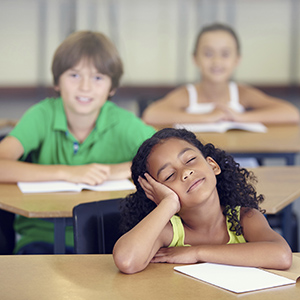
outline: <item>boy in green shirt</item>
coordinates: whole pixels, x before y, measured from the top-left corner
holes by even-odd
[[[119,85],[119,81],[123,73],[122,63],[116,48],[106,36],[100,33],[87,31],[80,31],[72,34],[59,46],[54,55],[52,66],[55,90],[59,93],[60,97],[43,100],[29,109],[10,133],[0,144],[0,182],[63,180],[76,183],[84,183],[92,185],[99,184],[106,180],[121,179],[130,177],[130,171],[131,161],[141,143],[155,132],[153,128],[144,124],[140,119],[130,112],[118,107],[114,103],[107,101],[115,92]],[[30,254],[48,254],[53,253],[53,224],[46,221],[18,216],[15,222],[15,230],[20,236],[16,246],[15,253]],[[70,228],[66,233],[67,252],[72,252],[73,240],[73,234]],[[30,152],[32,163],[23,162]]]

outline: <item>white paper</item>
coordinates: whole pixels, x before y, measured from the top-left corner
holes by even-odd
[[[178,266],[174,268],[175,270],[195,278],[211,284],[236,293],[240,293],[258,290],[297,283],[295,281],[263,270],[258,268],[226,265],[209,263],[201,263],[192,265]]]
[[[227,131],[231,129],[236,129],[262,133],[267,132],[267,127],[265,126],[261,123],[244,123],[225,121],[221,121],[223,122],[211,123],[199,123],[179,124],[175,124],[174,127],[178,129],[183,128],[193,132],[217,132],[222,133]]]
[[[127,179],[122,180],[116,180],[106,181],[99,185],[94,186],[83,184],[77,184],[64,181],[32,182],[18,182],[18,186],[23,193],[36,193],[57,192],[72,191],[79,192],[84,189],[96,191],[109,191],[130,190],[135,189],[134,183]]]

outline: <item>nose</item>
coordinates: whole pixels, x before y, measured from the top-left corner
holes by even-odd
[[[184,181],[190,176],[194,173],[194,171],[189,169],[188,169],[184,170],[184,171],[182,175],[182,180]]]
[[[87,78],[83,77],[80,82],[80,89],[84,91],[88,91],[90,88],[90,82],[89,78]]]

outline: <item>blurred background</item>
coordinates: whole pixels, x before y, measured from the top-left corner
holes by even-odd
[[[121,82],[121,87],[111,101],[139,115],[140,102],[148,99],[161,97],[176,86],[200,79],[192,60],[192,52],[197,34],[202,26],[215,22],[222,22],[230,25],[237,31],[241,44],[242,60],[235,75],[235,80],[253,85],[274,96],[288,100],[300,107],[300,0],[150,0],[0,0],[0,118],[18,119],[32,105],[48,96],[53,96],[51,69],[52,57],[57,46],[72,32],[78,30],[92,30],[104,32],[116,45],[124,62],[125,72]],[[300,221],[300,203],[298,198],[294,205],[294,209]],[[0,135],[9,132],[10,127],[0,129]],[[296,164],[300,164],[300,156]]]
[[[135,100],[142,96],[153,97],[160,96],[176,86],[188,82],[195,82],[199,76],[192,60],[192,52],[197,34],[202,26],[218,21],[231,25],[236,31],[240,39],[242,48],[242,60],[235,75],[236,80],[254,85],[270,93],[283,98],[290,98],[299,95],[300,75],[300,0],[270,0],[266,1],[254,0],[141,0],[0,0],[0,7],[0,117],[17,117],[33,102],[52,94],[51,62],[54,51],[67,35],[76,30],[94,30],[101,31],[110,37],[117,47],[124,62],[125,72],[121,87],[114,100],[136,112]],[[21,98],[23,102],[10,102],[11,98]],[[14,105],[12,111],[7,103]]]

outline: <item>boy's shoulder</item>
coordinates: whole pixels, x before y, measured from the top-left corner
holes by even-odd
[[[110,101],[107,101],[103,106],[101,110],[100,117],[101,118],[105,118],[105,119],[109,118],[111,120],[121,121],[130,120],[138,120],[138,118],[133,112],[121,107],[114,103]]]
[[[49,113],[56,110],[57,109],[63,108],[62,99],[60,98],[45,98],[32,106],[32,107],[29,108],[28,111],[40,111],[44,110],[48,112]]]
[[[148,132],[153,134],[156,131],[153,127],[146,124],[138,117],[131,111],[125,109],[110,101],[107,101],[103,106],[97,121],[97,127],[102,129],[107,128],[113,129],[119,132],[126,132],[134,130],[137,130],[141,132]]]

